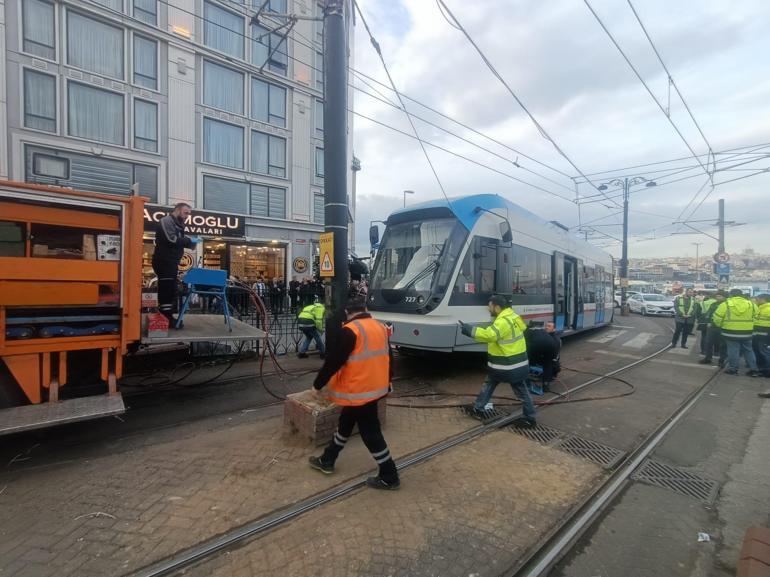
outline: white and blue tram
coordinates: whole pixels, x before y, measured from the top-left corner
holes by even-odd
[[[493,293],[509,296],[516,313],[536,325],[554,320],[559,331],[568,334],[611,323],[613,311],[612,256],[572,235],[560,224],[546,221],[497,195],[483,194],[417,204],[397,211],[389,216],[371,273],[368,305],[375,317],[393,326],[392,344],[402,347],[446,352],[480,350],[484,347],[459,333],[458,320],[479,324],[490,322],[486,304]],[[376,227],[369,232],[373,242],[379,241]]]

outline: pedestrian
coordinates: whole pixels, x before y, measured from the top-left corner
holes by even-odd
[[[728,368],[724,373],[732,375],[738,374],[740,357],[743,356],[748,368],[747,375],[752,377],[759,376],[755,355],[752,346],[752,342],[754,323],[758,313],[758,308],[755,304],[745,297],[740,289],[731,289],[728,298],[716,308],[713,317],[714,324],[719,327],[727,349]]]
[[[677,341],[681,338],[681,348],[687,349],[687,339],[690,333],[695,320],[698,315],[698,310],[699,306],[695,299],[693,289],[687,289],[684,295],[677,296],[674,301],[675,317],[675,330],[672,341],[672,347],[676,347]]]
[[[721,329],[714,324],[713,319],[714,313],[718,307],[726,300],[726,293],[720,290],[714,296],[713,302],[710,303],[707,310],[701,316],[701,320],[707,324],[707,329],[705,333],[705,357],[698,362],[701,364],[711,364],[715,354],[718,355],[719,366],[724,367],[726,359],[726,347],[721,336]]]
[[[191,213],[190,205],[182,202],[175,205],[172,212],[160,219],[155,238],[155,248],[152,259],[152,267],[158,279],[158,296],[159,312],[167,318],[171,327],[176,327],[177,322],[173,315],[177,298],[177,288],[178,268],[180,260],[184,254],[184,249],[192,249],[201,239],[197,237],[186,237],[185,232],[185,222]]]
[[[282,280],[278,277],[274,277],[270,288],[271,310],[274,315],[281,314],[283,313],[283,303],[285,295],[285,287]]]
[[[546,392],[549,390],[554,378],[560,370],[560,358],[561,340],[556,331],[555,323],[550,321],[545,323],[544,329],[529,329],[525,332],[527,344],[527,353],[531,364],[542,367],[542,376],[543,388]]]
[[[315,341],[321,359],[325,359],[325,347],[321,336],[324,331],[325,311],[325,306],[321,302],[306,306],[302,309],[298,316],[298,327],[305,337],[299,346],[298,353],[298,358],[308,358],[307,354],[311,341]]]
[[[516,426],[529,428],[536,426],[536,411],[526,383],[529,372],[529,366],[526,341],[524,335],[527,326],[509,305],[506,298],[500,295],[493,295],[488,302],[488,308],[494,322],[486,328],[476,327],[460,321],[461,333],[478,341],[487,343],[487,375],[482,388],[472,406],[468,408],[469,414],[475,418],[482,419],[486,418],[485,407],[489,403],[496,388],[501,381],[509,383],[517,397],[521,400],[523,407],[523,417],[515,422]]]
[[[754,323],[753,340],[753,349],[756,357],[758,370],[766,377],[770,377],[770,336],[770,294],[761,294],[756,296],[757,310],[757,315]]]
[[[700,344],[700,354],[705,356],[707,353],[706,349],[708,341],[708,330],[710,322],[709,310],[713,304],[717,302],[715,298],[705,294],[704,297],[700,304],[698,319],[698,330],[700,333],[699,346]]]
[[[335,332],[337,338],[329,348],[327,357],[313,384],[313,390],[320,399],[322,389],[329,383],[328,395],[332,402],[342,407],[337,430],[322,455],[310,457],[309,462],[311,467],[327,474],[333,473],[336,460],[348,441],[356,423],[363,442],[378,465],[379,471],[377,476],[367,478],[366,483],[369,487],[393,491],[401,486],[396,466],[382,433],[378,413],[378,404],[391,390],[392,368],[392,354],[389,343],[387,329],[367,312],[366,303],[363,299],[349,300],[345,308],[346,322],[340,330]]]
[[[290,306],[291,313],[296,313],[299,307],[300,295],[299,291],[301,285],[296,276],[294,276],[289,284]]]

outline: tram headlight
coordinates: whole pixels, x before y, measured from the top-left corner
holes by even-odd
[[[422,296],[418,296],[416,301],[418,304],[422,304],[424,301],[424,297]]]

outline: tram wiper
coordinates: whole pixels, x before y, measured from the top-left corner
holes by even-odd
[[[434,272],[438,266],[439,262],[438,258],[431,262],[423,269],[419,272],[407,283],[401,287],[398,288],[402,289],[406,289],[410,287]]]

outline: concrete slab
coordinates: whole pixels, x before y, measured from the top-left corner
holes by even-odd
[[[30,405],[15,407],[3,410],[3,419],[0,425],[0,435],[5,435],[93,419],[122,414],[126,411],[121,393],[112,394],[94,395],[51,403],[46,402],[36,405]]]
[[[234,318],[231,319],[231,331],[221,315],[201,314],[189,314],[184,316],[184,327],[180,329],[170,329],[167,337],[148,336],[144,334],[141,341],[144,344],[164,344],[184,342],[200,342],[230,340],[228,341],[248,341],[265,339],[266,335],[264,331]]]

